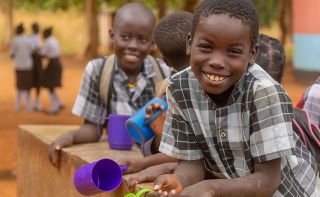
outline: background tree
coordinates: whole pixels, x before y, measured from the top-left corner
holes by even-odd
[[[4,13],[5,18],[5,22],[4,26],[7,28],[1,28],[3,32],[3,37],[1,41],[1,45],[0,47],[1,51],[6,51],[9,49],[10,43],[13,37],[14,32],[13,31],[13,12],[12,14],[13,8],[13,4],[12,0],[8,0],[0,3],[0,11]]]
[[[201,1],[197,0],[184,0],[184,3],[183,10],[188,12],[193,13],[195,9],[199,3]]]
[[[284,44],[286,43],[286,39],[287,37],[292,38],[292,33],[293,35],[292,28],[292,0],[282,0],[278,1],[278,20],[281,33],[280,41]]]
[[[158,0],[154,1],[146,0],[71,0],[64,1],[50,0],[0,0],[0,8],[6,18],[6,23],[4,28],[2,28],[4,37],[0,44],[2,49],[7,47],[13,35],[13,17],[12,10],[19,9],[32,11],[37,10],[46,10],[51,11],[62,10],[75,9],[82,13],[85,20],[87,40],[88,42],[83,52],[88,57],[94,57],[98,56],[99,42],[98,16],[101,11],[102,4],[106,4],[108,11],[112,13],[111,18],[115,11],[115,10],[125,3],[134,2],[142,2],[154,11],[158,19],[159,20],[166,15],[175,11],[179,11],[184,10],[192,13],[201,0]],[[259,12],[261,27],[270,27],[276,23],[278,24],[281,31],[281,36],[280,40],[285,44],[286,38],[292,34],[291,25],[291,8],[292,0],[270,0],[266,1],[256,0],[252,0]]]
[[[85,52],[85,56],[90,58],[94,58],[99,56],[98,51],[99,45],[98,24],[97,17],[96,0],[85,0],[85,17],[86,21],[88,42]]]

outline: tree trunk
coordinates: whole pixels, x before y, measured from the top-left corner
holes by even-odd
[[[14,35],[13,26],[13,5],[12,0],[8,0],[7,2],[2,4],[0,9],[3,14],[2,14],[5,18],[4,23],[5,23],[2,29],[3,33],[3,40],[1,40],[1,51],[8,51],[11,41]]]
[[[188,12],[193,13],[199,2],[199,0],[184,0],[184,6],[183,10]]]
[[[292,10],[292,0],[280,0],[278,4],[278,18],[279,26],[281,31],[281,35],[280,40],[281,41],[284,46],[286,41],[287,36],[291,36],[292,34]]]
[[[157,0],[158,12],[158,20],[161,20],[166,14],[166,6],[167,0]]]
[[[85,52],[85,56],[89,58],[95,58],[99,56],[98,50],[99,44],[98,30],[97,11],[95,6],[96,4],[96,0],[86,0],[85,3],[85,15],[87,31],[88,43]]]

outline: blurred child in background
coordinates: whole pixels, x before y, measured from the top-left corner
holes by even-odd
[[[30,90],[33,85],[33,63],[32,54],[34,49],[32,44],[29,38],[23,35],[24,31],[24,27],[22,23],[16,27],[16,35],[13,39],[11,43],[10,50],[10,54],[14,61],[14,66],[16,77],[16,85],[17,89],[15,106],[15,110],[19,111],[21,108],[21,98],[23,97],[25,101],[27,111],[32,111],[32,107],[30,99]]]
[[[58,114],[59,110],[60,110],[64,108],[64,106],[61,100],[56,91],[56,88],[62,86],[61,82],[62,74],[62,65],[60,59],[61,52],[60,50],[60,46],[58,40],[53,36],[52,35],[52,27],[48,28],[43,31],[43,37],[45,40],[43,47],[41,49],[40,54],[48,59],[48,65],[47,65],[45,70],[44,71],[43,82],[43,86],[48,89],[50,93],[50,97],[51,107],[48,113],[52,115]]]
[[[39,35],[38,36],[39,31],[39,27],[38,23],[34,22],[31,26],[32,30],[32,32],[30,36],[28,37],[30,38],[33,45],[34,51],[32,55],[33,59],[33,77],[34,79],[33,86],[36,90],[36,92],[33,109],[36,111],[43,111],[43,108],[40,102],[40,91],[43,81],[43,71],[42,64],[41,55],[39,54],[41,46],[41,41]]]

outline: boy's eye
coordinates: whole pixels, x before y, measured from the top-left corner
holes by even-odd
[[[201,44],[197,47],[208,50],[213,50],[213,48],[209,45],[203,44]]]
[[[147,43],[148,41],[148,39],[146,38],[141,38],[139,39],[141,43]]]
[[[242,54],[242,51],[238,49],[231,49],[226,52],[229,54]]]
[[[128,40],[130,39],[130,37],[126,35],[122,35],[121,37],[123,38],[121,39]]]

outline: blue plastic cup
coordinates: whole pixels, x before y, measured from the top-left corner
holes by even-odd
[[[164,100],[155,97],[146,104],[126,121],[126,127],[128,132],[135,141],[139,143],[143,143],[155,136],[155,134],[152,130],[149,125],[149,123],[162,113],[165,110],[167,110],[168,106],[166,102]],[[164,110],[159,110],[150,117],[149,119],[145,120],[144,118],[146,114],[146,108],[152,104],[154,103],[158,103],[163,105],[164,106]]]
[[[89,164],[83,166],[77,169],[74,176],[74,185],[78,192],[83,195],[88,196],[105,192],[113,191],[119,187],[122,181],[122,171],[126,170],[129,167],[126,165],[121,167],[114,161],[110,159],[105,158]]]

